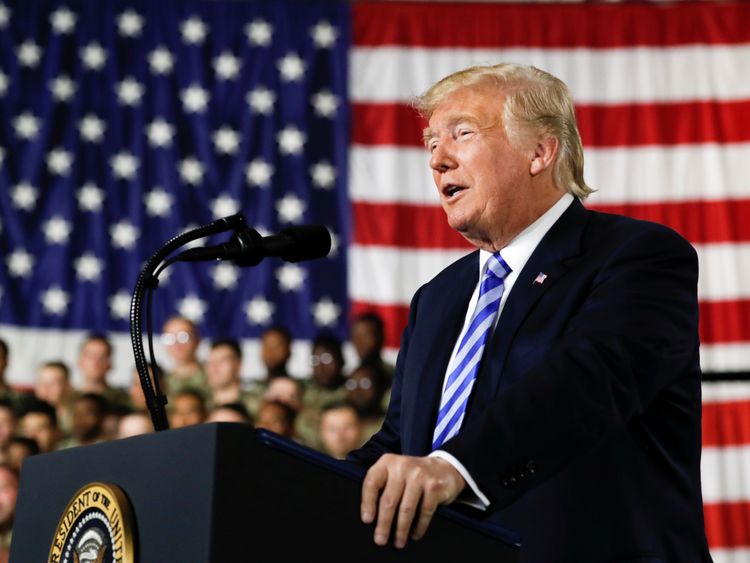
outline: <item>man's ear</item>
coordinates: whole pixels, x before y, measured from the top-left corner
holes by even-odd
[[[551,168],[556,158],[559,146],[559,142],[557,138],[553,137],[543,137],[537,144],[534,151],[530,165],[530,174],[534,176],[539,174],[548,168]]]

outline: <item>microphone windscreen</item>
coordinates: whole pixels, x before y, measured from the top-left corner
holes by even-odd
[[[295,262],[320,258],[327,256],[329,254],[331,246],[331,237],[327,228],[321,225],[304,225],[287,228],[280,232],[280,236],[288,237],[291,242],[280,256],[283,259],[290,262]]]

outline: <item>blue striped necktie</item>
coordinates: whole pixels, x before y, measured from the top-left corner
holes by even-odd
[[[453,362],[444,387],[432,442],[432,450],[436,449],[459,432],[465,414],[466,408],[478,371],[482,356],[488,336],[492,331],[504,289],[504,279],[512,270],[497,252],[490,257],[480,287],[479,297],[472,317],[468,327],[461,338],[460,345]]]

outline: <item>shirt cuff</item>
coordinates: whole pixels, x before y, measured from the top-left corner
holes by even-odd
[[[477,509],[485,511],[489,506],[491,501],[481,491],[474,480],[464,466],[451,454],[443,450],[436,450],[430,453],[428,457],[437,457],[446,461],[452,465],[461,475],[469,486],[471,492],[465,490],[459,497],[457,501]]]

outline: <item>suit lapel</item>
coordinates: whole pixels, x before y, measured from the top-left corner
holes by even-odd
[[[477,389],[472,393],[473,399],[477,406],[490,401],[496,396],[502,379],[502,371],[514,336],[526,317],[539,300],[572,265],[580,254],[581,235],[588,219],[588,213],[577,198],[547,233],[534,251],[515,282],[499,319],[497,327],[485,352],[477,383]],[[542,283],[535,281],[540,274],[546,275]]]

